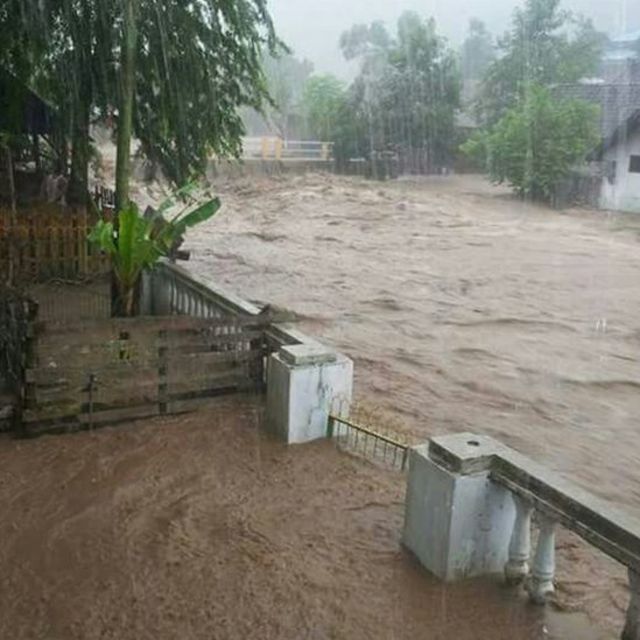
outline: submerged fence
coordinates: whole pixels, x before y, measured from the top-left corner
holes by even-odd
[[[395,439],[377,432],[369,428],[342,417],[331,414],[328,419],[327,430],[327,437],[333,440],[337,446],[368,458],[374,462],[401,471],[405,471],[408,459],[409,446]]]

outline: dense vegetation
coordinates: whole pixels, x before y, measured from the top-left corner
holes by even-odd
[[[59,169],[66,169],[65,135],[72,140],[70,198],[80,202],[86,198],[90,146],[89,127],[92,122],[103,117],[115,122],[118,133],[119,156],[117,184],[120,205],[127,201],[129,142],[132,133],[140,142],[142,150],[150,160],[159,164],[169,180],[181,185],[194,173],[201,171],[211,154],[238,155],[244,128],[237,108],[244,104],[260,109],[269,99],[261,61],[262,49],[276,52],[280,46],[263,0],[6,0],[0,12],[0,64],[29,85],[34,86],[59,110]]]
[[[423,19],[414,12],[406,12],[398,21],[396,34],[390,35],[382,24],[356,25],[342,35],[340,44],[345,58],[360,60],[360,72],[345,94],[336,131],[336,152],[338,163],[355,156],[369,157],[378,152],[393,151],[406,157],[407,169],[423,172],[431,170],[448,162],[455,145],[454,114],[459,105],[460,85],[456,55],[438,33],[433,19]]]
[[[498,42],[498,57],[488,67],[482,80],[475,111],[484,128],[461,148],[470,155],[478,159],[494,182],[508,182],[521,196],[542,199],[550,199],[557,184],[567,176],[573,166],[582,162],[598,141],[598,113],[592,106],[584,102],[563,100],[551,94],[552,88],[563,83],[576,82],[597,72],[603,44],[603,36],[594,30],[590,22],[575,18],[560,9],[560,0],[526,0],[525,5],[514,12],[511,30]]]
[[[591,22],[560,9],[560,0],[525,0],[524,6],[514,10],[511,29],[497,42],[497,58],[488,68],[483,79],[481,92],[478,102],[478,114],[484,124],[491,125],[498,121],[507,111],[525,98],[529,87],[535,85],[548,87],[556,84],[576,82],[583,78],[592,76],[597,72],[605,37],[595,30]]]
[[[583,160],[587,153],[594,148],[598,141],[597,130],[597,108],[583,101],[554,99],[548,90],[536,85],[532,85],[523,101],[511,109],[491,128],[467,142],[463,147],[469,154],[480,155],[485,161],[490,178],[497,183],[508,182],[520,196],[549,200],[552,196],[559,179],[567,175],[573,166]]]

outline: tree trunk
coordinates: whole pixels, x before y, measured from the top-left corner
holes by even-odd
[[[130,159],[130,151],[132,132],[134,95],[135,91],[135,71],[137,36],[137,0],[124,0],[125,8],[122,38],[120,80],[121,91],[119,108],[117,142],[116,187],[116,212],[126,207],[129,201]]]
[[[9,143],[7,143],[5,149],[7,175],[9,184],[10,202],[11,210],[9,230],[7,235],[9,263],[7,277],[7,284],[10,288],[14,283],[14,273],[16,266],[16,254],[14,240],[15,227],[17,223],[17,216],[16,193],[14,177],[14,169],[11,149]]]
[[[68,200],[70,204],[87,205],[88,193],[89,140],[89,128],[91,104],[91,95],[90,81],[78,91],[81,95],[77,102],[73,122],[71,171],[68,192]]]
[[[140,306],[140,298],[141,294],[142,276],[138,277],[134,284],[130,286],[126,286],[119,282],[114,274],[112,281],[112,317],[133,317],[139,314]]]

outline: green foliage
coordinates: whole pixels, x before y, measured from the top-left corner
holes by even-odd
[[[560,0],[526,0],[524,6],[514,11],[511,29],[498,42],[499,56],[487,70],[478,106],[478,114],[483,122],[490,125],[496,122],[523,97],[526,88],[532,84],[547,86],[552,84],[575,82],[581,78],[593,74],[597,69],[605,37],[595,30],[591,22],[560,9]]]
[[[185,207],[180,210],[168,220],[163,215],[175,206],[175,199],[170,199],[163,203],[152,217],[142,217],[135,203],[130,203],[117,214],[115,222],[99,220],[89,235],[89,240],[112,258],[114,273],[118,287],[119,307],[125,315],[130,316],[134,314],[135,289],[143,269],[152,268],[160,257],[168,256],[177,240],[184,234],[187,229],[213,217],[220,208],[219,198],[214,198],[193,208]],[[183,199],[189,195],[193,189],[192,184],[176,193],[177,197]]]
[[[413,12],[405,12],[398,21],[396,38],[391,38],[381,25],[375,23],[369,27],[357,26],[342,36],[341,43],[345,57],[361,57],[361,70],[338,111],[339,115],[334,146],[338,162],[344,162],[355,152],[370,157],[376,152],[392,149],[423,158],[422,168],[427,170],[433,166],[447,161],[454,136],[454,113],[459,104],[459,77],[456,57],[436,31],[434,19],[425,20]]]
[[[134,131],[147,157],[158,163],[172,182],[181,184],[195,174],[202,173],[212,153],[222,157],[239,156],[244,128],[238,108],[246,105],[260,111],[269,98],[267,84],[262,68],[263,51],[277,52],[282,47],[276,36],[264,0],[140,0],[139,40]]]
[[[354,25],[347,31],[342,34],[340,38],[339,45],[346,60],[350,60],[361,57],[375,57],[387,51],[392,44],[392,40],[383,23],[378,21],[368,25],[360,24]]]
[[[569,172],[572,166],[582,161],[598,142],[598,107],[578,100],[554,100],[547,89],[539,86],[529,86],[526,91],[524,100],[518,105],[509,110],[488,132],[478,134],[462,146],[463,151],[474,158],[485,158],[488,174],[495,183],[508,182],[520,196],[531,198],[549,200],[556,186]]]
[[[230,156],[239,154],[244,127],[237,108],[246,105],[260,110],[269,98],[261,63],[263,49],[275,52],[281,48],[264,0],[135,0],[137,33],[133,121],[134,136],[140,140],[143,153],[152,161],[159,164],[169,179],[178,184],[203,171],[211,154]],[[86,193],[87,170],[89,159],[89,123],[97,114],[106,115],[120,102],[121,76],[120,54],[125,3],[120,0],[6,0],[0,8],[0,64],[6,66],[28,85],[35,86],[59,109],[62,132],[73,139],[71,192]]]
[[[344,100],[345,90],[343,83],[334,76],[329,74],[312,76],[305,84],[302,97],[302,109],[306,122],[307,133],[312,137],[318,140],[330,140],[336,129],[339,113]]]

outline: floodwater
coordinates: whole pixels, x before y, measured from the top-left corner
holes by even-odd
[[[497,578],[444,585],[425,572],[400,545],[404,491],[404,477],[337,451],[328,441],[290,448],[260,434],[261,404],[255,399],[231,399],[217,410],[32,441],[0,440],[0,638],[51,640],[265,639],[610,640],[619,636],[628,599],[625,570],[562,529],[557,538],[557,598],[545,610],[528,604],[521,590],[508,590]],[[635,434],[640,403],[637,352],[640,343],[638,287],[640,280],[639,224],[630,216],[578,211],[560,213],[521,203],[474,177],[436,178],[382,184],[332,176],[312,175],[220,182],[224,212],[188,237],[192,269],[253,300],[267,302],[297,315],[300,327],[351,355],[357,363],[356,391],[363,411],[416,443],[434,434],[466,430],[493,435],[631,512],[640,513],[640,482]]]
[[[220,190],[225,208],[218,218],[193,231],[186,244],[192,251],[190,267],[249,299],[272,303],[301,315],[300,328],[321,337],[354,358],[357,364],[357,394],[402,418],[408,432],[418,441],[434,434],[465,430],[492,435],[640,515],[640,447],[636,438],[640,404],[640,243],[640,217],[581,211],[562,213],[522,203],[474,176],[380,183],[312,175],[227,185]]]
[[[640,343],[640,222],[631,215],[573,210],[561,212],[517,201],[506,190],[490,186],[479,177],[465,176],[378,183],[332,176],[309,175],[235,181],[219,185],[225,211],[190,236],[191,268],[250,299],[270,303],[299,314],[301,328],[326,340],[356,359],[356,395],[378,413],[382,424],[388,415],[403,422],[405,432],[416,442],[438,433],[469,431],[492,435],[638,516],[640,512],[640,449],[637,438],[640,409],[638,350]],[[621,569],[575,541],[560,550],[560,593],[565,607],[589,610],[592,619],[610,629],[618,625],[626,600],[625,574]]]
[[[293,448],[270,439],[259,428],[263,408],[254,399],[234,397],[211,411],[62,436],[47,436],[28,441],[0,439],[0,510],[0,638],[10,640],[196,640],[387,639],[410,640],[540,640],[577,638],[591,640],[600,639],[582,613],[563,614],[529,605],[521,592],[506,589],[499,581],[472,580],[450,587],[430,577],[400,545],[404,491],[402,478],[338,451],[329,441]]]

